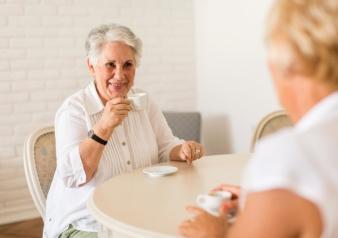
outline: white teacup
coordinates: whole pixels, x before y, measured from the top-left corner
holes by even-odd
[[[140,111],[145,109],[147,104],[147,94],[142,92],[143,93],[135,93],[128,96],[128,100],[130,100],[131,104],[133,110]]]
[[[199,207],[200,207],[211,214],[216,216],[219,215],[219,211],[220,207],[223,202],[231,199],[231,192],[225,191],[217,191],[209,194],[202,194],[198,195],[196,201]]]

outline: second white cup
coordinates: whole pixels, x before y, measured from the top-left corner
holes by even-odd
[[[196,201],[199,207],[200,207],[211,214],[215,216],[219,215],[219,211],[220,207],[223,202],[231,199],[231,192],[225,191],[217,191],[209,194],[202,194],[198,195]]]

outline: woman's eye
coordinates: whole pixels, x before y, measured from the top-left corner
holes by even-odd
[[[115,68],[115,63],[111,62],[107,62],[109,63],[106,63],[106,67],[112,69],[110,68]]]
[[[125,63],[125,68],[131,68],[133,65],[134,64],[130,62],[126,62],[128,63]]]

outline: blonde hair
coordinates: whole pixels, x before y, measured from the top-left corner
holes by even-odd
[[[266,39],[268,46],[269,57],[271,61],[284,70],[292,70],[296,72],[311,76],[314,80],[319,80],[334,87],[338,87],[338,0],[276,0],[270,12],[267,22],[268,22],[266,34]]]

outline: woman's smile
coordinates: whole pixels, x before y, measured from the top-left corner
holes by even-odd
[[[119,81],[113,80],[109,80],[108,83],[108,90],[110,95],[122,94],[123,92],[127,92],[128,88],[128,86],[129,80],[125,79],[126,80],[117,80]]]

